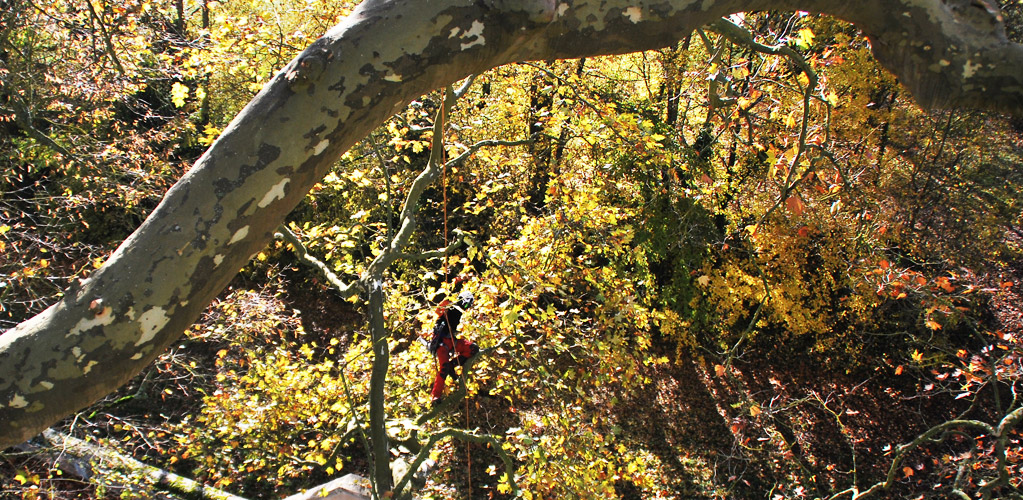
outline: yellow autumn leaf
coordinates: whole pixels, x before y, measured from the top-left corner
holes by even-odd
[[[805,87],[809,85],[810,81],[809,77],[808,76],[805,72],[801,72],[797,77],[797,79],[802,86]]]
[[[796,45],[804,49],[808,49],[813,42],[815,36],[812,30],[808,28],[803,28],[798,31],[794,41]]]
[[[826,101],[833,107],[836,107],[838,104],[838,96],[832,91],[831,93],[830,91],[826,97]]]
[[[174,82],[171,89],[171,99],[175,107],[183,107],[189,94],[189,88],[181,83],[179,82]]]
[[[214,126],[207,124],[204,129],[203,134],[198,140],[202,145],[208,146],[214,142],[220,134],[221,130]]]

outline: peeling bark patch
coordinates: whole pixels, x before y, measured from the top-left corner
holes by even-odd
[[[963,78],[971,78],[978,70],[982,68],[982,64],[972,64],[970,60],[968,60],[964,63],[963,70]]]
[[[314,147],[314,155],[320,155],[329,145],[329,140],[325,139],[321,141]]]
[[[214,262],[214,266],[219,266],[224,260],[224,255],[220,254],[219,254],[214,257],[213,262]]]
[[[478,20],[474,20],[469,30],[464,33],[461,37],[464,40],[471,38],[475,38],[474,41],[467,43],[461,43],[460,47],[463,51],[474,46],[480,45],[481,46],[485,45],[485,39],[483,36],[484,24]]]
[[[254,200],[249,200],[240,207],[237,212],[240,216],[247,214]]]
[[[242,240],[247,236],[249,230],[249,226],[247,225],[241,228],[233,234],[230,240],[226,245],[230,245]]]
[[[624,14],[633,24],[636,24],[642,20],[642,12],[640,8],[636,6],[631,6],[625,9]]]
[[[329,86],[328,90],[336,92],[340,95],[344,95],[347,89],[345,87],[343,78],[333,84]]]
[[[264,196],[258,204],[259,208],[265,208],[275,201],[285,197],[285,186],[290,182],[291,178],[285,178],[273,186],[271,188]],[[314,152],[318,156],[330,141],[325,140],[318,144]]]
[[[213,182],[214,192],[218,200],[222,199],[229,193],[235,189],[243,185],[248,178],[253,174],[262,170],[280,157],[281,151],[279,147],[265,143],[261,143],[256,156],[256,161],[254,165],[242,165],[239,169],[237,177],[233,180],[222,177]]]
[[[114,320],[114,316],[111,312],[111,307],[108,306],[103,308],[100,312],[93,317],[81,319],[69,332],[65,337],[67,338],[73,335],[77,335],[92,328],[99,326],[106,326],[111,324]]]
[[[24,408],[28,406],[28,401],[20,394],[14,394],[14,395],[7,405],[13,408]]]
[[[303,138],[310,139],[314,138],[318,136],[328,128],[324,125],[320,125],[303,135]]]
[[[280,148],[266,143],[262,143],[258,151],[259,167],[262,167],[269,164],[274,161],[279,157],[281,152]]]
[[[138,320],[138,323],[141,331],[141,335],[139,339],[135,344],[136,347],[141,345],[153,339],[158,331],[169,321],[169,317],[164,309],[160,307],[154,307],[141,314]]]
[[[213,182],[214,190],[214,194],[217,196],[218,200],[223,198],[233,187],[232,183],[228,179],[224,178],[220,178]]]

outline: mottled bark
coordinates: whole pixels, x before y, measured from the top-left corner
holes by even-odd
[[[225,130],[223,134],[171,190],[151,215],[89,279],[74,284],[54,306],[0,336],[0,449],[24,441],[51,424],[117,388],[154,359],[188,327],[245,262],[272,238],[276,226],[345,151],[397,110],[419,95],[472,74],[509,62],[617,54],[672,45],[695,28],[731,12],[770,9],[797,9],[829,13],[853,22],[868,35],[877,56],[925,106],[966,105],[1023,115],[1023,47],[1007,42],[998,17],[976,0],[759,0],[584,1],[580,0],[370,0],[289,63]]]

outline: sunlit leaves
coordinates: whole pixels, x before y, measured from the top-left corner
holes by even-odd
[[[171,99],[174,105],[179,108],[185,106],[185,101],[188,97],[190,92],[188,87],[179,82],[174,82],[171,88]]]
[[[221,132],[222,131],[218,128],[209,124],[204,127],[203,134],[198,140],[201,145],[208,146],[214,142]]]
[[[830,91],[825,98],[828,103],[833,107],[838,106],[839,102],[839,97],[834,91]]]
[[[813,43],[815,36],[811,28],[801,28],[796,34],[795,36],[790,39],[790,42],[803,49],[809,49]]]
[[[206,327],[195,334],[209,342],[230,338],[230,347],[216,351],[216,386],[206,394],[202,412],[179,426],[179,460],[195,460],[215,445],[219,453],[203,458],[198,464],[218,486],[224,487],[239,480],[238,471],[244,472],[248,488],[273,488],[313,471],[343,468],[344,458],[338,451],[347,444],[355,415],[345,394],[343,376],[353,377],[349,384],[356,386],[361,383],[352,374],[342,375],[335,357],[340,355],[333,346],[319,346],[314,343],[292,343],[291,338],[301,339],[304,332],[293,317],[287,324],[278,320],[284,317],[279,299],[249,292],[242,292],[216,306],[217,315],[209,319]],[[241,342],[256,343],[265,347],[245,351],[240,348]]]
[[[712,32],[699,43],[647,54],[523,65],[484,74],[456,108],[444,153],[452,156],[479,139],[536,137],[530,145],[484,151],[446,174],[415,213],[422,228],[409,247],[417,252],[446,246],[456,228],[473,239],[444,260],[399,262],[386,276],[385,322],[393,342],[387,429],[396,439],[425,434],[452,421],[412,424],[426,407],[434,361],[417,339],[429,334],[437,303],[455,292],[449,277],[470,273],[479,304],[465,320],[464,334],[492,349],[466,378],[470,393],[495,397],[469,400],[500,416],[488,421],[514,455],[526,497],[615,496],[624,483],[648,497],[683,495],[663,490],[679,470],[661,458],[691,455],[698,466],[684,472],[731,489],[769,478],[779,492],[799,497],[810,483],[841,485],[872,473],[866,466],[849,472],[816,451],[837,444],[844,456],[878,456],[859,409],[840,410],[772,377],[752,395],[740,384],[762,378],[760,370],[826,366],[827,397],[925,394],[957,402],[1019,380],[1018,335],[992,325],[985,302],[1013,294],[1011,264],[1017,257],[1018,183],[1012,133],[992,119],[950,114],[933,118],[909,107],[845,25],[804,14],[736,16],[758,41],[805,53],[806,64],[728,44]],[[216,139],[227,120],[292,55],[348,7],[338,4],[252,2],[208,4],[214,21],[205,27],[198,15],[187,18],[181,44],[144,37],[161,26],[114,4],[100,16],[125,30],[117,37],[131,53],[92,52],[72,65],[52,63],[86,45],[61,29],[38,30],[50,65],[36,109],[53,125],[45,131],[87,161],[67,161],[52,145],[26,135],[12,139],[4,192],[34,192],[45,208],[4,211],[0,250],[20,255],[4,267],[0,285],[4,312],[52,279],[65,280],[102,264],[101,248],[75,249],[34,237],[40,214],[108,244],[106,233],[126,232],[156,202],[156,193],[182,171],[182,164]],[[347,343],[310,341],[289,306],[239,292],[216,306],[191,338],[210,342],[203,411],[178,426],[181,442],[172,463],[205,473],[218,484],[263,492],[344,469],[364,407],[368,342],[355,331]],[[289,226],[335,273],[358,277],[392,235],[395,210],[431,148],[437,95],[426,95],[401,112],[336,164],[291,216]],[[690,449],[676,442],[654,451],[616,420],[643,388],[679,381],[655,376],[659,366],[692,363],[705,385],[731,449]],[[238,281],[256,289],[265,277],[285,273],[297,288],[323,290],[322,281],[298,272],[279,241],[260,252]],[[837,442],[815,442],[810,424],[785,437],[776,422],[800,422],[823,411],[804,409],[815,401],[835,419]],[[141,10],[174,21],[173,5],[153,5]],[[876,373],[899,375],[900,388],[881,387]],[[920,482],[929,472],[914,467],[901,479]],[[49,15],[85,22],[54,4]],[[495,478],[497,492],[510,492],[509,478]],[[944,417],[936,412],[906,421]]]

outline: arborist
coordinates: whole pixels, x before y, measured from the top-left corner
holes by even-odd
[[[479,352],[479,348],[475,343],[458,338],[457,331],[462,315],[473,303],[473,294],[467,291],[459,293],[456,303],[452,304],[446,300],[438,309],[438,320],[433,329],[433,336],[429,346],[430,352],[436,356],[438,363],[438,370],[435,377],[431,393],[434,406],[439,402],[444,393],[446,378],[450,376],[455,380],[459,379],[454,366],[461,367],[471,358]]]

